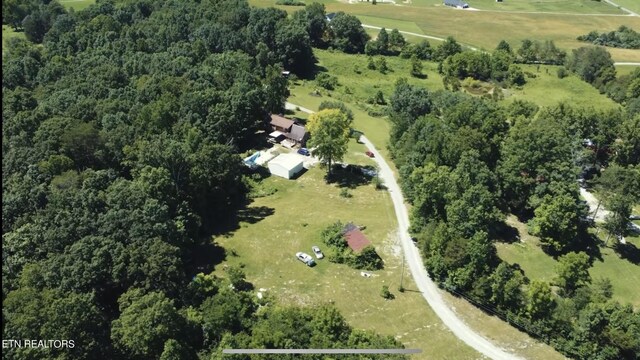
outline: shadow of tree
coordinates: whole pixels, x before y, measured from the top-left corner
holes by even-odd
[[[189,249],[186,255],[189,261],[185,271],[189,279],[201,272],[207,274],[211,273],[214,270],[215,266],[223,262],[227,257],[227,251],[215,241],[206,241]]]
[[[493,234],[492,234],[499,242],[508,243],[514,243],[520,241],[520,237],[518,229],[510,225],[503,221],[498,223],[492,230]]]
[[[340,187],[344,187],[354,189],[360,186],[370,184],[373,179],[369,176],[365,175],[362,171],[363,167],[348,164],[345,168],[340,163],[332,166],[332,171],[331,175],[327,174],[325,177],[326,182],[330,184],[336,184]]]
[[[614,251],[622,258],[636,265],[640,265],[640,250],[633,244],[628,242],[625,244],[618,242],[613,246]]]

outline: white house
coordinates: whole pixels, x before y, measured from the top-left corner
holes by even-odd
[[[271,174],[279,176],[288,179],[292,178],[292,177],[303,169],[303,159],[299,155],[295,154],[280,154],[268,163],[268,167]]]

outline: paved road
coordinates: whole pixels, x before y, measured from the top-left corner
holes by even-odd
[[[405,257],[413,277],[420,291],[430,306],[447,327],[462,341],[487,357],[497,360],[512,360],[523,359],[513,354],[507,352],[489,341],[471,329],[454,313],[442,297],[436,284],[432,281],[427,272],[419,252],[409,234],[409,217],[404,198],[393,172],[385,160],[370,141],[363,135],[360,139],[373,154],[380,171],[379,175],[383,180],[392,199],[399,226],[400,238]],[[304,112],[310,113],[314,111],[286,102],[286,109],[294,109],[298,108]]]
[[[615,62],[614,65],[618,66],[625,65],[636,66],[640,66],[640,62]]]

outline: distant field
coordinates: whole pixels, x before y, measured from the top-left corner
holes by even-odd
[[[95,3],[95,0],[59,0],[60,3],[67,8],[72,8],[76,10],[81,10]]]
[[[623,14],[623,12],[616,8],[605,3],[591,0],[538,0],[534,1],[528,0],[505,0],[499,3],[494,0],[464,0],[473,8],[482,10],[501,11],[534,12],[580,13],[581,14]],[[442,6],[443,1],[439,0],[411,0],[410,5],[415,6],[427,7]]]
[[[500,243],[496,244],[500,258],[510,263],[518,263],[529,278],[550,281],[555,277],[555,268],[556,260],[544,253],[539,246],[539,240],[526,232],[526,225],[519,222],[511,215],[508,220],[509,224],[518,228],[523,242],[517,242],[510,244]],[[604,276],[611,280],[614,290],[613,298],[625,303],[631,303],[635,308],[640,308],[640,299],[638,295],[637,286],[640,282],[640,267],[622,258],[612,249],[608,247],[600,247],[602,260],[596,259],[589,271],[593,280]],[[602,230],[599,235],[604,236]]]
[[[636,69],[640,67],[640,66],[633,66],[625,65],[623,66],[616,66],[616,71],[618,76],[622,75],[629,74],[635,70]]]
[[[383,26],[391,28],[395,27],[400,28],[408,23],[413,23],[421,29],[424,34],[439,37],[454,36],[462,43],[490,50],[494,48],[503,39],[508,41],[516,48],[523,39],[554,40],[558,46],[567,49],[577,48],[586,45],[576,40],[577,36],[586,34],[593,30],[602,31],[612,31],[623,25],[640,30],[640,17],[622,16],[594,16],[557,14],[513,13],[490,11],[465,11],[453,9],[441,5],[440,1],[430,0],[413,0],[412,5],[397,1],[400,6],[385,4],[373,5],[366,3],[350,3],[324,0],[327,12],[342,11],[360,16],[367,16],[370,20],[384,21]],[[567,3],[576,5],[570,8],[578,12],[581,8],[577,4],[582,4],[582,8],[595,7],[606,13],[619,11],[614,7],[589,0],[577,0],[572,2],[558,1],[553,2],[558,9],[569,9]],[[608,49],[616,61],[640,62],[640,50]],[[480,0],[484,3],[499,6],[514,1],[523,6],[533,6],[530,1],[520,0],[507,0],[502,4],[496,3],[492,0]],[[257,6],[273,6],[276,0],[250,0],[251,4]],[[292,7],[279,7],[289,11],[299,10]],[[594,12],[593,8],[582,12]],[[473,6],[474,0],[469,2]],[[550,6],[550,2],[543,2]]]
[[[423,34],[423,30],[413,22],[396,20],[391,20],[386,18],[361,15],[356,15],[361,21],[362,23],[386,28],[387,30],[396,29],[403,31],[411,32],[419,34]]]
[[[619,105],[607,97],[599,93],[597,89],[573,75],[571,75],[563,79],[557,78],[557,66],[540,66],[540,72],[535,65],[522,65],[523,70],[536,75],[536,78],[527,78],[527,83],[521,90],[515,89],[507,89],[505,100],[510,101],[517,99],[532,101],[541,106],[550,106],[558,103],[562,101],[572,105],[587,107],[604,108],[608,108],[619,107]]]
[[[640,1],[634,0],[613,0],[613,2],[623,7],[640,14]]]

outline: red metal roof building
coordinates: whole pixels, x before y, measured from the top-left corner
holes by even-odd
[[[344,236],[350,248],[355,252],[359,252],[366,247],[372,244],[361,231],[354,224],[350,223],[345,226],[345,228],[343,231]]]

